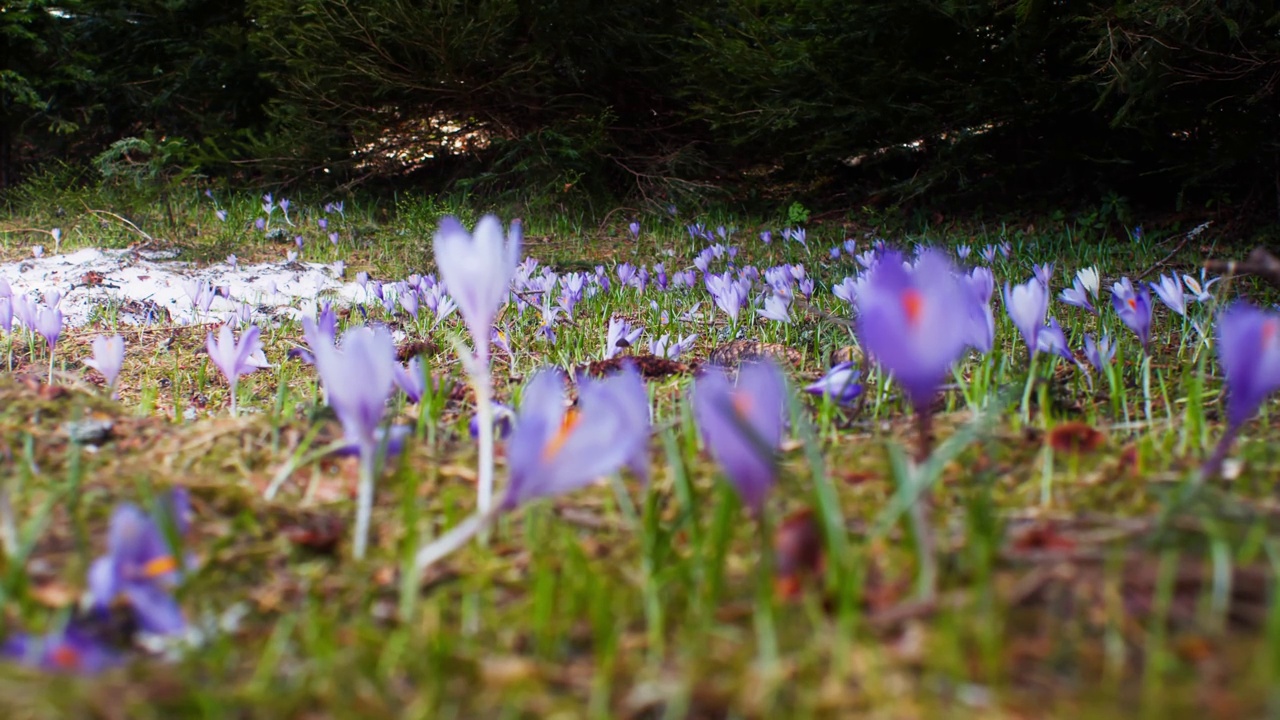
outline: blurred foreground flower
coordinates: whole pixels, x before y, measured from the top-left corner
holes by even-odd
[[[630,362],[623,371],[601,380],[581,379],[577,406],[567,409],[564,400],[564,378],[558,369],[539,370],[525,389],[517,418],[506,445],[509,473],[507,489],[498,505],[477,512],[432,542],[419,549],[415,563],[419,572],[457,549],[486,528],[500,512],[509,511],[530,500],[556,496],[583,487],[601,477],[615,473],[625,465],[646,479],[650,408],[643,380]]]
[[[513,221],[505,239],[499,219],[487,214],[477,224],[473,233],[468,233],[455,217],[449,216],[443,219],[434,236],[434,250],[440,276],[456,302],[474,343],[474,358],[463,358],[475,391],[481,429],[479,441],[478,504],[481,513],[486,513],[492,508],[494,451],[492,419],[492,391],[489,364],[491,332],[497,312],[506,301],[519,259],[522,234],[520,221]]]
[[[765,499],[777,476],[777,452],[782,440],[786,384],[780,368],[774,363],[749,363],[740,367],[737,385],[732,385],[719,367],[711,366],[695,381],[692,401],[696,420],[708,450],[745,503],[757,514],[762,510]]]
[[[1222,312],[1217,323],[1219,361],[1225,375],[1227,418],[1227,428],[1214,453],[1204,467],[1200,476],[1202,480],[1212,478],[1218,474],[1230,448],[1243,425],[1256,414],[1267,397],[1280,388],[1280,314],[1262,310],[1244,301],[1238,301]]]
[[[91,629],[78,622],[71,622],[40,637],[21,632],[10,634],[0,646],[0,656],[32,668],[48,672],[93,675],[119,664],[123,658],[119,650],[108,645]]]
[[[171,593],[180,578],[181,565],[177,549],[171,546],[163,528],[165,523],[170,523],[178,536],[185,534],[189,520],[189,503],[185,489],[177,489],[166,497],[163,507],[166,518],[153,518],[135,505],[126,503],[117,507],[111,518],[108,540],[108,554],[94,561],[89,572],[89,588],[95,610],[107,611],[115,602],[124,601],[132,609],[140,628],[147,632],[163,635],[180,633],[187,627],[181,609]]]
[[[338,347],[323,341],[314,347],[315,363],[327,400],[342,424],[346,441],[359,449],[360,462],[356,523],[353,552],[355,559],[363,559],[366,550],[379,443],[378,431],[387,401],[395,387],[397,363],[394,343],[386,328],[361,326],[346,331]]]
[[[900,255],[888,252],[868,273],[868,282],[858,296],[859,313],[858,335],[866,352],[904,388],[916,414],[918,443],[915,462],[899,480],[910,498],[908,507],[917,545],[920,594],[925,599],[933,598],[937,588],[937,563],[932,529],[929,523],[929,501],[919,468],[932,455],[932,401],[941,381],[966,348],[973,333],[975,293],[967,291],[958,280],[948,259],[936,250],[924,250],[912,269],[906,269]],[[1034,279],[1023,293],[1031,307],[1024,315],[1025,322],[1037,317],[1043,323],[1038,293],[1048,292]],[[1034,349],[1034,340],[1028,337],[1028,342]]]
[[[973,293],[967,292],[956,278],[946,257],[933,250],[925,250],[913,269],[904,268],[902,256],[890,251],[867,273],[867,279],[858,296],[858,335],[863,347],[880,367],[893,375],[917,410],[926,410],[944,376],[964,351],[971,335]]]

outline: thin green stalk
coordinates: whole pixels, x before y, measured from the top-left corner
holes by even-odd
[[[1026,382],[1021,400],[1020,414],[1023,424],[1030,424],[1029,406],[1032,390],[1035,384],[1038,354],[1033,349],[1029,363]]]

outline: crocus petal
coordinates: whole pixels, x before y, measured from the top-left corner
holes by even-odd
[[[1237,428],[1249,420],[1257,411],[1266,397],[1280,388],[1280,315],[1261,310],[1246,302],[1241,301],[1234,304],[1222,313],[1218,322],[1218,347],[1219,359],[1226,377],[1228,422],[1230,427]]]
[[[550,497],[575,490],[617,470],[625,464],[635,467],[637,455],[647,443],[649,432],[649,407],[642,380],[631,365],[622,372],[600,381],[584,380],[581,384],[578,407],[566,414],[563,399],[563,376],[557,371],[541,370],[531,381],[524,394],[516,426],[506,443],[510,474],[508,489],[501,506],[507,510],[537,497]]]
[[[782,438],[785,382],[780,369],[772,363],[750,363],[740,369],[737,388],[731,385],[721,369],[713,366],[705,370],[695,383],[693,395],[694,414],[706,446],[744,502],[755,511],[759,512],[776,478],[776,454]]]

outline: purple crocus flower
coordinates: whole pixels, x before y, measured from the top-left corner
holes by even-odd
[[[972,248],[968,245],[961,245],[957,247],[956,252],[957,258],[962,261],[967,260],[971,254]]]
[[[92,344],[92,357],[84,361],[85,365],[95,369],[102,374],[113,397],[117,378],[122,368],[124,355],[124,339],[118,334],[111,337],[101,336],[95,337]]]
[[[966,347],[971,336],[972,296],[960,285],[946,256],[926,249],[912,269],[905,268],[902,256],[895,251],[886,252],[876,266],[868,271],[866,284],[858,294],[858,335],[863,346],[878,365],[895,376],[918,411],[927,408],[942,378]]]
[[[525,390],[518,417],[506,446],[510,470],[508,488],[498,508],[508,510],[536,498],[560,495],[582,487],[627,465],[647,478],[646,451],[648,442],[650,409],[643,381],[634,367],[628,364],[623,371],[602,380],[580,379],[579,400],[575,409],[566,408],[563,396],[563,377],[559,371],[546,369],[538,372]]]
[[[857,280],[852,277],[845,277],[841,282],[832,288],[833,295],[837,298],[852,306],[856,304],[856,298]]]
[[[516,413],[508,406],[497,402],[493,403],[494,417],[493,425],[495,436],[499,439],[504,439],[509,436],[516,418]],[[469,435],[474,439],[479,437],[479,420],[478,415],[473,415],[468,424]]]
[[[236,391],[239,377],[258,369],[257,365],[251,362],[252,356],[261,351],[260,328],[251,324],[241,335],[238,341],[234,338],[232,328],[225,324],[220,327],[217,341],[211,332],[207,334],[206,348],[212,362],[222,372],[230,387],[231,413],[234,417],[237,413],[237,404]]]
[[[1048,293],[1046,286],[1033,278],[1025,283],[1011,288],[1009,282],[1005,284],[1004,297],[1007,313],[1023,336],[1030,353],[1034,355],[1038,348],[1038,337],[1044,326],[1048,308]]]
[[[415,356],[408,362],[406,366],[396,365],[394,369],[394,383],[406,396],[411,403],[418,403],[425,393],[427,380],[420,356]]]
[[[774,363],[747,363],[740,368],[737,386],[732,385],[719,367],[711,366],[696,380],[693,392],[693,409],[698,426],[707,448],[745,503],[755,512],[760,512],[777,475],[777,455],[783,433],[785,393],[785,380],[780,369]]]
[[[82,622],[73,621],[58,629],[41,636],[35,636],[25,633],[15,633],[8,636],[0,646],[0,656],[28,667],[47,672],[86,675],[94,675],[120,664],[123,658],[119,651],[103,642],[99,635],[84,627]]]
[[[216,216],[220,221],[225,223],[228,217],[228,212],[223,209],[219,209],[214,212]]]
[[[643,331],[643,327],[634,327],[624,318],[611,318],[606,335],[606,347],[604,353],[604,359],[609,359],[617,355],[621,349],[634,346],[638,341]]]
[[[180,579],[181,566],[178,554],[170,545],[160,520],[149,515],[133,504],[125,503],[115,509],[110,522],[107,554],[94,561],[88,574],[88,584],[94,607],[103,611],[122,598],[128,602],[141,628],[146,632],[165,635],[183,632],[186,626],[181,609],[170,592]],[[188,528],[190,510],[186,490],[176,489],[165,499],[164,510],[178,535],[184,534]]]
[[[759,237],[762,242],[767,245],[772,243],[772,232],[769,230],[764,230],[759,233]]]
[[[1051,318],[1047,326],[1040,329],[1038,334],[1036,350],[1057,355],[1071,362],[1076,362],[1069,348],[1063,331],[1056,319]]]
[[[1183,282],[1192,295],[1192,299],[1202,303],[1207,302],[1212,299],[1212,295],[1208,291],[1211,287],[1222,279],[1221,277],[1209,279],[1206,276],[1206,269],[1201,267],[1199,279],[1187,274],[1182,275]]]
[[[272,194],[268,193],[262,196],[262,209],[269,217],[273,212],[275,208],[275,205]]]
[[[46,340],[50,353],[53,352],[62,331],[64,318],[60,310],[56,307],[46,307],[42,306],[37,308],[35,318],[35,330]]]
[[[789,325],[792,319],[790,315],[788,301],[782,296],[775,294],[770,294],[764,301],[762,308],[757,309],[757,313],[760,317]]]
[[[1201,479],[1212,478],[1218,474],[1230,448],[1243,425],[1256,414],[1264,401],[1280,387],[1280,314],[1262,310],[1245,301],[1237,301],[1220,314],[1217,324],[1217,345],[1220,364],[1224,372],[1228,425],[1215,451],[1202,470]]]
[[[1218,321],[1218,354],[1226,379],[1228,429],[1238,429],[1256,413],[1267,396],[1280,388],[1280,315],[1259,309],[1245,301],[1238,301],[1223,311]]]
[[[629,224],[628,229],[633,239],[638,238],[641,228],[639,222],[633,221]]]
[[[386,328],[361,326],[347,330],[338,347],[326,342],[319,342],[313,347],[316,367],[328,401],[342,424],[345,437],[371,454],[376,448],[375,432],[381,421],[386,402],[392,392],[395,380],[395,346]],[[352,378],[359,378],[360,382],[352,382]]]
[[[1104,373],[1113,360],[1115,353],[1115,346],[1109,335],[1103,334],[1099,339],[1095,340],[1093,334],[1086,334],[1084,338],[1085,355],[1089,362],[1097,369],[1100,374]]]
[[[1150,300],[1150,292],[1146,286],[1135,288],[1127,277],[1112,286],[1112,300],[1114,308],[1121,319],[1138,337],[1145,353],[1149,339],[1152,311]]]
[[[1064,289],[1059,295],[1059,299],[1066,304],[1073,306],[1082,308],[1096,315],[1097,311],[1090,301],[1090,294],[1086,287],[1082,283],[1081,277],[1078,275],[1074,278],[1072,287]]]
[[[861,375],[852,362],[844,362],[834,366],[819,380],[805,387],[804,391],[811,394],[828,396],[835,402],[842,405],[848,405],[862,393],[863,387],[858,381]]]
[[[1033,264],[1033,274],[1036,280],[1040,282],[1046,289],[1050,287],[1054,269],[1054,263],[1046,263],[1042,265]]]
[[[992,244],[988,244],[982,249],[981,254],[983,258],[988,265],[994,264],[998,253],[998,247]]]
[[[397,298],[401,306],[410,316],[416,320],[419,308],[419,301],[417,293],[413,290],[406,287],[399,289],[397,294]]]
[[[731,281],[720,286],[718,291],[712,290],[713,297],[715,304],[729,316],[731,323],[736,324],[741,310],[746,301],[746,296],[739,285]],[[707,286],[711,288],[711,282]]]
[[[629,263],[624,262],[617,266],[617,274],[620,285],[625,286],[631,285],[636,273],[636,267]]]
[[[519,258],[522,231],[519,221],[513,221],[504,241],[501,224],[495,216],[486,215],[477,224],[473,234],[466,231],[456,218],[449,216],[443,219],[434,237],[435,254],[441,280],[445,283],[457,304],[474,342],[477,354],[482,360],[488,357],[490,330],[498,310],[508,297],[510,284]]]
[[[1187,310],[1186,305],[1186,297],[1183,291],[1182,284],[1174,274],[1160,276],[1158,283],[1150,283],[1150,288],[1164,304],[1180,316],[1186,317]]]
[[[378,429],[388,400],[394,389],[397,364],[394,342],[386,328],[362,326],[346,331],[338,348],[325,342],[314,347],[316,367],[328,402],[341,422],[346,440],[359,449],[360,469],[357,502],[357,515],[353,551],[356,560],[365,556],[373,496],[373,485],[377,459]]]
[[[995,328],[993,311],[990,304],[994,291],[994,276],[988,268],[978,265],[966,276],[961,277],[971,294],[973,302],[970,307],[970,336],[969,345],[979,352],[984,353],[989,352],[993,346]]]

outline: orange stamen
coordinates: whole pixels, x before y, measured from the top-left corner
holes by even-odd
[[[1268,318],[1262,325],[1261,334],[1262,346],[1270,345],[1276,338],[1278,332],[1280,332],[1280,327],[1274,318]]]
[[[1131,309],[1136,310],[1136,298],[1130,298],[1126,300],[1127,304]]]
[[[176,559],[172,556],[166,555],[152,559],[145,564],[142,569],[142,576],[148,578],[155,578],[173,572],[177,570],[177,564]]]
[[[918,325],[922,317],[924,308],[924,299],[922,293],[918,290],[914,288],[908,288],[902,292],[900,299],[908,324],[913,326]]]
[[[557,455],[567,441],[569,437],[581,421],[581,413],[575,408],[570,408],[565,414],[556,433],[546,445],[542,454],[543,461],[549,461]]]
[[[753,399],[744,392],[739,391],[732,393],[731,403],[734,410],[737,415],[742,418],[747,418],[753,406]]]
[[[59,668],[68,669],[74,669],[79,667],[81,663],[81,654],[75,649],[64,643],[54,648],[50,653],[49,658],[53,665]]]

